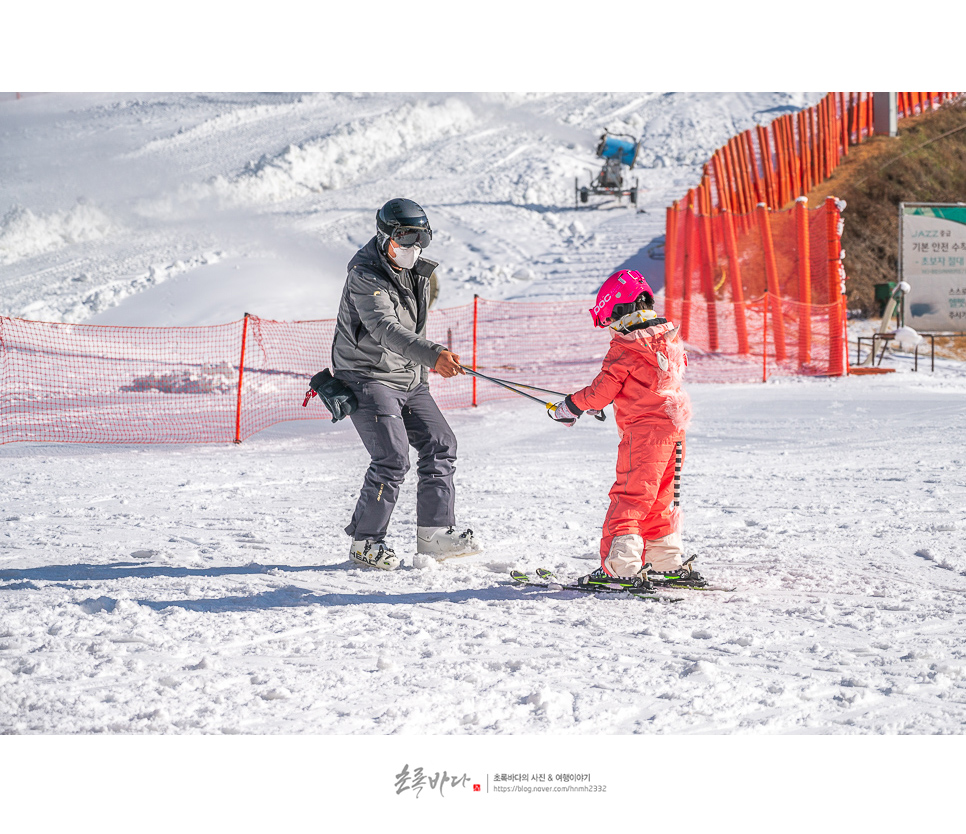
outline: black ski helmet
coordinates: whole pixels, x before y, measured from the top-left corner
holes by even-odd
[[[381,233],[380,238],[381,243],[387,242],[393,235],[396,230],[402,228],[424,231],[429,234],[425,244],[420,244],[425,248],[432,236],[432,230],[425,212],[418,204],[411,200],[403,198],[394,198],[386,203],[377,211],[376,218],[377,233]]]

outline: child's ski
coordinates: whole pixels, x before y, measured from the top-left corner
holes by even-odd
[[[538,569],[536,572],[541,581],[532,580],[526,573],[514,570],[510,570],[510,576],[517,585],[556,591],[563,590],[604,595],[621,594],[644,600],[669,603],[682,601],[682,597],[672,597],[660,595],[654,589],[645,586],[637,587],[632,586],[628,587],[591,585],[580,585],[575,583],[561,582],[556,580],[553,573],[545,569]]]
[[[638,589],[633,589],[637,594],[652,593],[662,590],[683,590],[733,592],[737,588],[710,584],[703,580],[692,582],[671,578],[655,579],[652,575],[649,579],[650,588],[645,585]],[[619,592],[627,589],[618,587],[612,588],[606,586],[580,585],[559,581],[551,570],[539,568],[535,572],[540,579],[568,590],[579,590],[587,592]],[[544,584],[528,582],[529,577],[518,571],[511,571],[511,577],[520,582],[519,576],[525,580],[520,584]]]

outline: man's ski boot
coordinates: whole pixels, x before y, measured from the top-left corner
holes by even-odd
[[[644,572],[648,580],[656,587],[704,588],[709,584],[695,568],[694,561],[696,557],[692,556],[685,560],[680,567],[671,571],[655,571],[649,563],[645,565]]]
[[[482,547],[475,541],[471,528],[459,533],[454,526],[444,527],[425,527],[419,526],[417,530],[417,553],[431,556],[440,561],[452,558],[478,554],[482,551]]]
[[[369,539],[354,540],[350,549],[350,557],[352,561],[363,566],[376,568],[384,570],[394,570],[400,566],[401,560],[389,546],[383,541],[376,541]]]
[[[630,577],[617,577],[611,576],[604,571],[601,566],[589,574],[578,578],[576,584],[589,590],[647,590],[652,587],[652,583],[641,575]]]

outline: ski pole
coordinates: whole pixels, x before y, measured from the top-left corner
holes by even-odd
[[[550,394],[564,398],[569,395],[563,393],[526,384],[493,378],[487,378],[493,381],[502,384],[507,384],[519,387]],[[606,416],[603,411],[599,411],[593,415],[598,420],[602,422],[606,420]]]
[[[470,374],[487,380],[529,399],[539,402],[549,410],[555,409],[555,404],[546,402],[522,391],[512,385],[487,376],[461,365],[464,371]]]
[[[538,398],[521,391],[516,385],[538,391],[554,394],[558,396],[566,397],[567,395],[561,393],[535,387],[519,383],[512,383],[487,376],[471,369],[461,365],[464,371],[473,375],[487,380],[527,398],[542,403],[548,410],[554,410],[557,406],[552,403],[548,403]],[[604,421],[606,418],[603,412],[599,412],[593,416],[600,421]]]
[[[681,441],[676,441],[675,458],[674,481],[674,492],[673,505],[676,509],[680,503],[680,487],[682,463],[682,445]]]

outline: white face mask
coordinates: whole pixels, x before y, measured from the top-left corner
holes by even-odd
[[[402,269],[411,269],[415,264],[421,253],[421,248],[418,244],[411,247],[405,247],[397,246],[394,242],[390,242],[388,249],[388,255],[391,261],[397,266]]]

